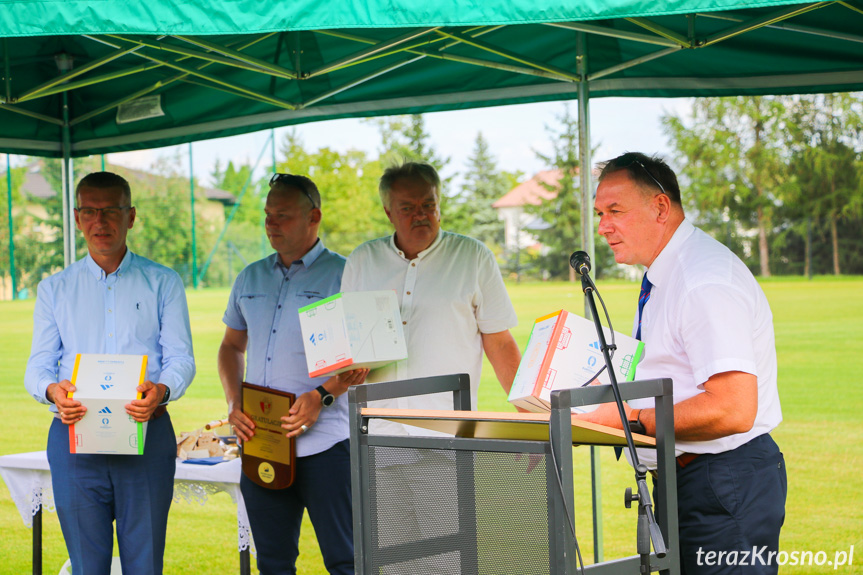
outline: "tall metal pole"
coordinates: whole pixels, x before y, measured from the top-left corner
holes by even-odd
[[[576,37],[577,71],[580,78],[578,85],[578,127],[580,166],[581,214],[582,249],[588,253],[592,261],[595,260],[595,249],[593,229],[593,187],[591,175],[592,164],[591,155],[588,70],[587,51],[587,35],[579,32]],[[594,561],[599,564],[603,559],[602,499],[600,453],[598,447],[592,445],[590,449],[591,471],[593,530],[593,545]],[[592,315],[587,301],[585,301],[585,317],[592,320]]]
[[[271,129],[271,138],[270,138],[272,162],[272,170],[273,174],[277,173],[276,148],[276,144],[275,129]],[[270,246],[267,240],[265,225],[260,237],[260,250],[261,258],[266,257]]]
[[[101,154],[101,171],[104,172],[105,172],[106,165],[106,161],[105,154]]]
[[[11,167],[10,154],[6,154],[7,193],[8,226],[9,234],[9,238],[8,245],[10,264],[11,283],[12,289],[11,300],[17,299],[17,284],[15,258],[14,241],[13,242],[14,231],[12,207],[12,186]]]
[[[68,267],[76,260],[75,232],[75,226],[73,209],[74,205],[74,195],[71,184],[72,180],[71,141],[70,133],[68,97],[67,92],[62,93],[62,114],[63,118],[62,133],[62,191],[63,224],[64,246],[64,266]]]
[[[271,128],[271,145],[272,167],[272,172],[275,173],[277,172],[276,153],[275,134],[275,130]]]
[[[193,153],[192,144],[190,141],[189,146],[189,169],[190,191],[191,217],[192,258],[192,269],[193,287],[197,290],[199,283],[197,264],[196,224],[195,207],[194,184],[193,161]]]

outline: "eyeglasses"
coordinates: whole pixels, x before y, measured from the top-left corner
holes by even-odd
[[[109,207],[100,208],[84,207],[78,207],[76,210],[82,220],[87,221],[91,221],[96,219],[99,213],[107,220],[118,220],[124,211],[133,209],[133,206],[111,206]]]
[[[287,185],[299,189],[309,200],[314,208],[320,208],[320,206],[314,201],[312,197],[304,187],[297,184],[297,180],[298,176],[292,174],[276,173],[271,177],[269,184],[271,187],[274,183],[283,182]]]
[[[621,165],[619,166],[624,168],[634,164],[638,165],[659,188],[664,195],[668,195],[661,183],[655,178],[639,160],[633,157],[627,162],[619,164]]]

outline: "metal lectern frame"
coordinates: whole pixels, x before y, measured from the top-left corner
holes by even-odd
[[[369,447],[392,447],[447,450],[454,451],[458,470],[456,491],[459,497],[460,530],[475,517],[475,507],[460,503],[473,500],[474,479],[473,452],[496,452],[546,455],[545,473],[548,496],[548,530],[550,575],[574,575],[578,572],[574,540],[564,509],[574,510],[574,493],[572,444],[571,407],[615,401],[610,386],[593,386],[578,389],[553,391],[551,395],[550,441],[475,438],[471,437],[434,437],[369,435],[369,418],[361,413],[369,401],[444,392],[453,392],[453,410],[471,411],[469,375],[458,374],[401,381],[357,385],[349,389],[350,442],[355,564],[357,575],[372,575],[372,555],[385,559],[396,550],[377,546],[376,535],[372,532],[369,457]],[[663,559],[650,554],[651,570],[670,575],[680,575],[673,419],[672,384],[670,378],[623,383],[619,386],[623,400],[654,397],[656,402],[658,471],[656,484],[658,520],[669,552]],[[458,541],[464,541],[464,533],[438,537],[422,545],[399,545],[399,558],[412,553],[418,558],[455,548]],[[640,557],[634,556],[585,566],[585,572],[594,575],[640,573]],[[460,553],[461,574],[474,575],[478,569],[478,554]],[[558,476],[563,486],[563,496],[558,485]]]

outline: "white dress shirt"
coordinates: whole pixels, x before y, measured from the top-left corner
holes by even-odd
[[[677,453],[719,453],[729,451],[775,428],[782,420],[777,384],[777,363],[771,310],[763,291],[746,265],[725,246],[684,219],[669,242],[647,270],[647,276],[653,287],[642,316],[642,339],[645,344],[644,356],[637,368],[636,380],[670,377],[674,382],[674,404],[704,392],[703,384],[714,374],[737,371],[756,375],[758,385],[758,407],[755,422],[750,431],[707,441],[676,441]],[[639,449],[639,458],[650,468],[656,468],[656,451]],[[628,402],[634,408],[653,408],[652,398]],[[639,322],[636,315],[633,330],[634,335]]]

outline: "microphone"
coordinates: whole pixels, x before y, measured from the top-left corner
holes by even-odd
[[[584,251],[575,251],[570,258],[570,265],[575,270],[578,275],[583,276],[591,271],[591,264],[589,255]]]

